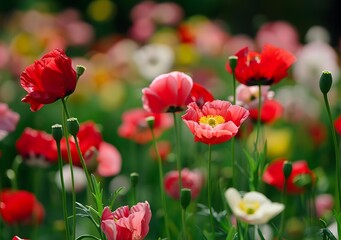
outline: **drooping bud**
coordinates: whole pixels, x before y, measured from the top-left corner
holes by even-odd
[[[181,190],[180,197],[181,205],[184,210],[188,207],[191,201],[191,189],[187,188],[182,188]]]
[[[77,118],[70,118],[68,119],[67,120],[67,129],[70,134],[75,137],[77,134],[79,130],[79,123]]]
[[[320,79],[319,85],[320,89],[323,94],[327,94],[330,90],[332,85],[332,76],[331,72],[327,71],[323,71],[321,76]]]
[[[76,68],[77,80],[82,74],[83,76],[84,71],[85,73],[86,68],[85,67],[81,65],[77,65]]]
[[[58,143],[60,142],[63,136],[63,132],[62,125],[58,124],[54,124],[52,127],[52,135],[55,141]]]

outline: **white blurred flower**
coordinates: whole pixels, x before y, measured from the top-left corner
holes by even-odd
[[[153,44],[146,45],[137,50],[133,56],[134,63],[135,62],[139,72],[143,77],[149,80],[153,80],[156,76],[170,71],[173,65],[174,59],[174,53],[172,49],[168,45],[160,44],[153,43]]]
[[[75,188],[75,192],[78,192],[82,190],[86,187],[87,183],[86,175],[85,174],[82,168],[75,166],[73,166],[74,180]],[[70,168],[69,164],[65,165],[64,165],[62,170],[63,172],[64,184],[66,193],[67,192],[72,192],[72,181]],[[61,184],[60,174],[58,170],[55,177],[55,179],[56,183],[59,189],[62,189]]]
[[[329,45],[323,42],[318,41],[314,41],[306,45],[298,52],[297,57],[297,61],[293,67],[293,73],[296,81],[309,88],[316,93],[320,95],[319,81],[322,71],[328,71],[332,73],[334,81],[332,82],[335,83],[338,79],[340,74],[340,70],[338,65],[338,61],[337,54],[333,48]]]
[[[247,86],[243,84],[241,84],[237,86],[236,91],[236,98],[237,104],[245,107],[249,109],[249,108],[253,108],[258,106],[259,98],[259,87],[257,86]],[[261,101],[263,102],[268,99],[273,99],[274,95],[274,92],[269,90],[271,86],[261,86]]]
[[[329,33],[324,27],[320,26],[313,26],[309,28],[305,36],[306,43],[307,42],[320,41],[326,43],[330,43],[330,35]]]
[[[239,219],[250,224],[262,224],[267,223],[270,219],[274,217],[283,211],[285,207],[284,204],[272,202],[265,196],[261,193],[255,191],[249,192],[242,196],[240,194],[235,188],[229,188],[225,193],[225,197],[234,215]]]

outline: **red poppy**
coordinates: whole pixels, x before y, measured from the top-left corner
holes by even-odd
[[[341,134],[341,115],[339,116],[338,116],[334,122],[334,126],[336,131],[340,136]]]
[[[299,178],[304,175],[308,175],[311,179],[312,183],[315,181],[315,177],[314,173],[310,170],[306,161],[300,160],[302,161],[292,162],[292,171],[287,181],[286,186],[286,191],[291,194],[296,194],[301,193],[305,191],[305,187],[299,186],[294,182]],[[270,163],[270,164],[265,170],[262,178],[264,182],[277,188],[280,190],[283,190],[285,182],[285,179],[283,171],[283,167],[286,160],[284,159],[279,159]]]
[[[185,115],[182,116],[183,121],[185,122],[194,136],[194,140],[200,142],[207,144],[218,144],[229,140],[236,135],[240,126],[244,120],[248,117],[249,113],[245,108],[239,106],[233,105],[230,102],[218,100],[215,100],[211,102],[206,102],[201,110],[195,102],[188,105],[188,108]]]
[[[70,58],[66,56],[65,51],[58,49],[56,49],[44,55],[41,59],[36,61],[31,65],[30,65],[21,73],[20,80],[21,85],[28,93],[22,100],[22,102],[26,102],[30,104],[31,111],[37,111],[45,104],[52,103],[59,99],[69,95],[74,92],[77,81],[76,71],[72,67],[72,62]]]
[[[24,131],[16,143],[16,147],[17,151],[22,157],[26,163],[31,165],[48,166],[49,164],[54,163],[58,160],[58,155],[55,141],[51,135],[43,131],[40,131],[29,128],[25,128]]]
[[[184,73],[180,72],[171,72],[169,73],[160,75],[154,79],[148,88],[144,88],[142,91],[143,97],[142,95],[143,106],[145,110],[155,113],[172,112],[182,111],[187,105],[187,100],[190,95],[193,85],[193,81],[191,77]]]
[[[5,190],[0,193],[0,214],[4,222],[9,225],[18,224],[27,224],[31,225],[40,224],[44,217],[44,209],[40,202],[36,198],[33,194],[27,191],[21,190]]]
[[[281,117],[283,113],[283,109],[282,105],[277,101],[272,99],[268,99],[264,101],[261,107],[260,121],[263,123],[271,123],[275,121]],[[250,118],[255,121],[257,121],[258,117],[258,107],[254,107],[250,109],[249,110],[250,114]]]
[[[237,80],[241,83],[249,86],[258,85],[271,85],[277,83],[287,76],[287,72],[290,66],[294,63],[296,59],[294,55],[287,51],[268,44],[264,45],[262,53],[258,53],[253,51],[249,51],[248,47],[242,49],[234,55],[238,57],[237,65],[235,69],[235,76]],[[226,67],[229,72],[232,73],[229,63],[227,62]]]
[[[197,83],[193,83],[193,85],[188,101],[187,99],[188,104],[192,102],[196,102],[201,109],[205,102],[209,102],[214,100],[214,98],[212,94],[206,89],[204,87]]]
[[[172,117],[165,113],[157,114],[151,113],[141,108],[137,108],[124,112],[122,116],[122,123],[118,130],[119,136],[129,139],[137,143],[142,144],[146,144],[152,140],[152,135],[145,118],[152,116],[154,117],[154,133],[156,138],[160,136],[165,130],[169,128],[173,125],[173,121]]]
[[[26,240],[28,239],[24,239],[17,236],[15,236],[11,239],[14,240]]]
[[[183,188],[187,188],[191,189],[191,195],[192,199],[194,199],[199,195],[200,191],[204,184],[204,178],[202,173],[198,170],[191,171],[191,170],[184,168],[186,169],[182,169],[181,173],[182,183]],[[164,180],[164,184],[166,193],[170,196],[175,199],[179,199],[180,197],[179,184],[179,175],[178,171],[171,171],[166,174]]]
[[[96,160],[95,155],[99,148],[102,141],[102,136],[100,132],[96,126],[94,122],[89,121],[81,124],[77,136],[79,143],[81,152],[83,156],[85,161],[88,165],[93,164],[97,165],[96,161],[90,162],[92,160]],[[79,158],[77,150],[76,145],[72,136],[69,137],[70,148],[73,164],[77,166],[81,166],[80,158]],[[68,154],[67,150],[66,141],[64,137],[61,142],[61,151],[63,159],[67,161],[68,159]]]

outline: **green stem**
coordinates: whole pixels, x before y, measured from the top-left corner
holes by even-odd
[[[67,218],[68,216],[66,205],[66,194],[64,182],[63,171],[63,161],[61,155],[60,142],[56,142],[58,155],[58,164],[60,175],[61,184],[62,190],[62,204],[64,221],[65,225],[66,233],[66,239],[68,239],[70,238],[70,234],[68,220]]]
[[[173,112],[173,116],[175,132],[175,145],[176,159],[177,167],[179,178],[179,195],[182,188],[182,178],[181,174],[182,166],[181,168],[180,150],[180,143],[179,128],[177,119],[176,114],[177,113]]]
[[[70,117],[66,105],[65,100],[62,98],[61,100],[63,104],[63,112],[62,116],[63,124],[63,132],[65,135],[67,150],[68,157],[70,170],[71,175],[72,193],[72,213],[73,217],[72,226],[72,238],[70,239],[75,239],[76,237],[76,197],[75,186],[74,177],[73,164],[71,152],[70,148],[70,144],[68,139],[69,137],[67,129],[66,130],[67,121],[66,119]]]
[[[164,178],[163,173],[162,164],[162,160],[159,152],[157,146],[154,131],[151,127],[150,131],[151,130],[153,142],[154,149],[157,156],[159,173],[160,190],[161,194],[161,199],[164,213],[165,227],[167,238],[168,239],[170,240],[171,239],[170,235],[169,226],[169,220],[167,208],[165,193],[163,181]]]
[[[281,215],[280,221],[279,236],[280,239],[283,239],[284,219],[285,221],[285,209],[284,209]],[[287,197],[287,190],[286,192],[287,184],[287,179],[286,181],[285,179],[284,184],[282,195],[281,198],[282,198],[282,202],[286,207]]]
[[[182,209],[182,217],[183,233],[183,239],[186,240],[187,240],[187,233],[186,222],[185,217],[186,219],[186,209]]]
[[[208,159],[208,206],[210,213],[210,220],[211,228],[213,236],[213,239],[215,239],[215,234],[214,221],[212,207],[211,199],[212,195],[211,176],[211,152],[212,154],[211,148],[211,144],[209,144]]]
[[[235,165],[235,138],[232,138],[231,141],[231,155],[232,173],[232,186],[235,186],[235,181],[236,177],[237,169]],[[235,73],[235,69],[232,70],[233,84],[233,99],[232,104],[235,105],[236,105],[236,84]]]
[[[259,148],[258,149],[258,144],[260,132],[261,122],[261,111],[262,99],[262,95],[261,86],[259,83],[258,88],[258,108],[257,125],[257,129],[255,145],[255,152],[257,152]]]
[[[136,191],[136,186],[134,186],[132,188],[132,192],[133,204],[134,206],[137,202]]]

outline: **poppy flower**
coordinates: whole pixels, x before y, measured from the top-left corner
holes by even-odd
[[[7,104],[3,103],[0,103],[0,140],[1,140],[7,136],[9,132],[10,132],[14,131],[18,122],[20,117],[19,114],[13,111],[9,108]]]
[[[274,217],[283,211],[285,207],[284,204],[273,202],[270,201],[266,196],[259,192],[254,191],[245,193],[243,196],[234,188],[229,188],[225,193],[226,199],[234,215],[240,220],[250,224],[263,224],[267,223],[270,219]]]
[[[166,160],[168,156],[171,151],[171,144],[169,141],[163,140],[165,141],[157,141],[156,145],[157,145],[158,152],[162,161],[166,161]],[[153,160],[158,160],[158,157],[154,146],[151,146],[149,149],[149,154]]]
[[[80,149],[85,162],[90,171],[95,171],[101,176],[105,177],[117,175],[121,169],[121,163],[122,161],[121,156],[117,149],[111,144],[106,142],[102,140],[102,135],[94,122],[90,121],[80,124],[79,133],[78,131],[77,137],[79,141]],[[74,166],[81,166],[80,159],[77,152],[76,145],[72,136],[70,136],[69,140],[72,159]],[[68,154],[67,150],[66,141],[64,137],[61,142],[61,150],[62,156],[64,160],[68,160]]]
[[[7,189],[0,192],[0,215],[2,219],[5,223],[9,225],[20,224],[26,224],[31,225],[40,224],[44,217],[44,209],[40,202],[36,198],[33,194],[27,191],[23,190],[11,190]]]
[[[248,117],[249,113],[245,108],[239,106],[233,105],[227,101],[215,100],[211,102],[206,102],[200,110],[199,106],[194,102],[190,103],[186,112],[182,117],[183,120],[190,130],[194,136],[194,140],[198,142],[202,142],[206,144],[218,144],[229,140],[236,135],[240,126],[247,117]]]
[[[341,134],[341,115],[339,116],[334,120],[334,124],[335,130],[340,136]]]
[[[283,113],[283,108],[281,104],[277,101],[273,99],[266,99],[262,104],[261,108],[260,121],[263,123],[271,123],[275,121],[281,117]],[[250,114],[250,118],[255,121],[257,121],[258,117],[258,107],[254,107],[250,109],[249,110]]]
[[[303,186],[299,186],[296,182],[300,177],[305,176],[309,176],[312,183],[315,181],[315,174],[310,170],[306,161],[300,160],[302,161],[297,161],[292,163],[292,171],[290,175],[287,180],[286,187],[286,191],[291,194],[298,194],[304,192],[306,188]],[[277,188],[278,189],[283,191],[285,183],[285,179],[283,171],[283,167],[286,160],[284,159],[279,159],[270,163],[268,167],[265,170],[262,178],[264,182]]]
[[[73,166],[74,184],[74,190],[75,192],[79,192],[86,188],[87,184],[87,181],[86,176],[84,171],[81,167],[75,166]],[[72,193],[73,190],[72,185],[72,177],[71,173],[70,166],[69,164],[65,164],[62,169],[64,184],[65,191]],[[58,170],[55,175],[55,180],[57,187],[61,190],[62,190],[62,186],[60,177],[60,173]]]
[[[212,94],[205,88],[201,85],[197,83],[193,83],[193,85],[188,101],[187,99],[188,104],[192,102],[196,102],[201,109],[205,102],[209,102],[214,100],[214,98]]]
[[[247,47],[242,49],[234,55],[238,57],[238,62],[235,71],[235,76],[237,80],[241,83],[249,86],[258,85],[271,85],[280,82],[283,78],[287,76],[287,72],[290,66],[294,63],[296,59],[294,55],[287,51],[268,44],[263,46],[263,50],[261,53],[250,51]],[[230,68],[229,63],[225,65],[229,72],[232,73],[232,69]]]
[[[119,128],[118,131],[119,136],[129,139],[139,144],[146,144],[152,140],[152,135],[145,118],[152,116],[154,117],[154,134],[157,139],[165,130],[169,128],[173,125],[173,121],[172,117],[167,114],[156,114],[148,112],[142,108],[132,109],[127,111],[123,113],[122,118],[122,123]]]
[[[191,77],[184,73],[175,71],[176,72],[172,72],[160,75],[154,79],[148,88],[142,89],[142,97],[143,105],[144,109],[150,112],[157,113],[170,112],[174,112],[181,111],[186,108],[187,100],[190,95],[193,85],[193,81]]]
[[[22,100],[22,101],[30,104],[31,111],[37,111],[45,104],[49,104],[67,96],[74,92],[77,81],[76,71],[72,67],[72,62],[70,58],[66,56],[65,51],[58,49],[56,49],[46,54],[39,60],[28,66],[21,74],[20,79],[21,86],[27,91],[27,95]]]
[[[22,238],[21,238],[17,236],[15,236],[11,239],[14,240],[27,240]]]
[[[43,131],[36,130],[31,128],[25,128],[24,131],[17,141],[16,144],[16,148],[17,152],[21,155],[26,164],[45,167],[57,162],[58,158],[58,154],[57,152],[55,140],[53,139],[52,135],[47,133]]]
[[[182,183],[183,188],[186,188],[191,189],[191,195],[192,199],[194,199],[199,195],[200,191],[204,184],[204,179],[203,175],[199,170],[195,170],[191,171],[191,170],[184,168],[186,169],[182,169],[181,173]],[[178,171],[171,171],[166,174],[164,178],[164,182],[165,192],[170,196],[175,199],[179,199],[180,197],[179,184],[179,175]]]
[[[149,224],[152,215],[148,201],[138,203],[130,208],[130,210],[128,206],[124,206],[117,209],[113,212],[111,212],[109,207],[105,207],[101,219],[101,229],[105,234],[108,240],[141,240],[145,238],[149,231]]]

